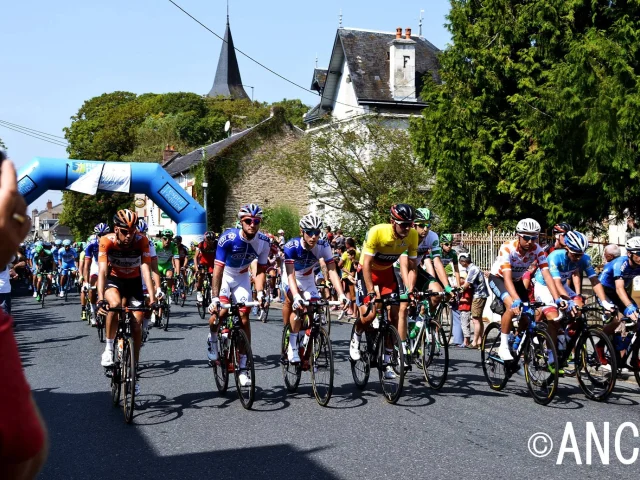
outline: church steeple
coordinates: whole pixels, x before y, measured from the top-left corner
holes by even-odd
[[[223,44],[221,50],[213,86],[208,94],[209,97],[224,96],[233,99],[248,99],[249,97],[243,87],[235,50],[229,24],[229,16],[227,10],[227,21]]]

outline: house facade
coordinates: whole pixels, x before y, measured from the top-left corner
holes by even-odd
[[[61,203],[54,206],[50,200],[46,204],[46,209],[39,211],[36,209],[32,210],[32,224],[31,231],[29,236],[31,240],[35,241],[39,240],[52,242],[58,239],[63,240],[68,239],[73,241],[73,237],[69,228],[59,223],[59,218],[63,209],[63,204]]]
[[[377,115],[391,128],[408,129],[411,116],[418,115],[427,105],[419,98],[426,77],[440,83],[437,57],[439,50],[423,36],[412,36],[410,29],[397,28],[395,32],[386,32],[349,28],[338,28],[327,69],[314,69],[311,88],[321,95],[321,101],[305,115],[304,120],[307,125],[306,134],[317,135],[330,128],[358,129],[368,116]],[[335,204],[335,199],[329,198],[330,194],[311,184],[310,210],[324,217],[327,223],[335,226],[339,218],[339,210],[328,204]]]

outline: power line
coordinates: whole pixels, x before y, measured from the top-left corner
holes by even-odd
[[[48,139],[45,137],[39,135],[35,135],[19,129],[10,126],[5,124],[4,122],[0,121],[0,126],[14,131],[31,137],[40,140],[59,146],[67,148],[69,145],[56,140]]]
[[[268,67],[252,57],[241,50],[234,46],[234,50],[238,52],[247,58],[271,73],[291,84],[309,93],[320,96],[323,99],[333,100],[332,99],[307,88],[287,78]],[[216,33],[172,0],[167,0],[171,3],[185,14],[212,34],[224,42],[228,43],[225,39]],[[358,106],[348,104],[334,100],[335,103],[354,108],[361,108]]]
[[[0,122],[7,124],[14,127],[19,128],[40,134],[46,136],[56,138],[58,138],[66,141],[65,137],[55,135],[33,129],[19,125],[3,120],[0,119]]]

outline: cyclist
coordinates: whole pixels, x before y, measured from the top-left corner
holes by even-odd
[[[350,358],[355,361],[360,359],[360,339],[366,325],[374,320],[376,313],[375,308],[368,311],[369,303],[380,297],[394,294],[398,295],[413,291],[415,285],[419,237],[417,231],[412,228],[415,218],[415,209],[408,204],[396,204],[390,208],[390,223],[375,225],[367,232],[356,276],[356,302],[360,311],[360,318],[355,321],[355,331],[350,343]],[[405,348],[407,335],[406,314],[403,319],[403,324],[399,324],[399,305],[391,305],[389,312],[390,321],[397,327]],[[400,276],[395,275],[393,265],[405,251],[407,255],[400,264]],[[395,378],[396,374],[389,364],[384,374],[387,379]],[[398,277],[404,285],[402,293],[399,288]],[[387,351],[386,356],[391,355]]]
[[[59,264],[58,251],[62,249],[62,240],[57,238],[54,242],[52,249],[51,247],[50,249],[51,253],[53,256],[56,266],[60,265]]]
[[[113,365],[113,348],[118,325],[114,313],[108,308],[117,308],[127,303],[132,307],[139,307],[144,304],[141,276],[147,285],[151,285],[149,243],[147,239],[137,233],[137,226],[138,218],[136,213],[125,209],[117,212],[113,217],[114,233],[106,234],[100,238],[98,259],[99,263],[98,286],[97,290],[99,312],[106,315],[106,346],[101,358],[101,365],[106,368]],[[137,365],[139,358],[139,352],[141,344],[141,326],[143,319],[143,312],[137,311],[133,313],[134,320],[131,325],[132,335],[134,342],[134,356]],[[149,292],[151,305],[155,308],[155,295],[152,288]],[[139,383],[136,378],[135,392],[137,396],[140,392]]]
[[[269,248],[269,241],[267,236],[258,232],[263,215],[262,209],[257,204],[246,204],[241,207],[238,213],[238,218],[241,222],[241,228],[228,229],[220,237],[216,251],[212,282],[212,299],[209,309],[211,316],[209,320],[210,331],[207,339],[209,361],[214,361],[218,360],[218,351],[217,332],[220,322],[217,320],[226,318],[228,310],[219,308],[221,303],[229,304],[232,296],[235,303],[251,301],[252,292],[249,269],[252,262],[257,259],[258,264],[255,279],[257,299],[261,303],[264,299],[265,273]],[[242,386],[250,385],[252,380],[246,368],[246,355],[241,353],[239,363],[240,372],[239,377]],[[246,306],[240,309],[241,326],[251,342],[251,333],[249,319],[249,310]]]
[[[498,353],[501,359],[506,361],[514,360],[509,350],[508,339],[513,318],[520,314],[522,302],[529,302],[528,292],[522,281],[522,277],[532,263],[537,260],[541,275],[549,289],[552,298],[559,307],[566,308],[566,303],[559,296],[549,270],[548,262],[544,252],[537,242],[541,229],[540,224],[535,220],[528,217],[519,221],[516,228],[517,238],[512,241],[508,241],[503,244],[493,265],[489,277],[489,285],[493,292],[502,302],[506,309],[501,318],[501,343]],[[523,325],[518,326],[522,329]]]
[[[55,262],[50,249],[46,249],[44,245],[40,245],[36,247],[34,259],[37,271],[36,299],[39,303],[41,300],[40,291],[42,284],[42,275],[47,274],[50,284],[53,282],[53,275],[56,271],[55,266]]]
[[[615,305],[619,310],[617,318],[604,326],[603,331],[609,335],[613,334],[620,322],[623,316],[637,322],[639,317],[637,304],[631,299],[631,291],[633,280],[636,276],[640,276],[640,235],[629,239],[626,243],[627,255],[616,258],[605,265],[600,277],[607,299]]]
[[[154,242],[149,239],[146,235],[148,228],[147,222],[143,219],[139,217],[138,224],[138,232],[148,241],[149,247],[150,262],[149,265],[153,282],[154,286],[159,286],[161,281],[158,266],[158,260]],[[150,320],[152,315],[151,311],[144,313],[143,326],[143,338],[148,334]],[[147,306],[150,306],[149,297],[149,289],[144,280],[144,276],[142,278],[143,294],[145,298]],[[163,296],[158,296],[156,300],[160,300]]]
[[[197,302],[203,302],[202,288],[204,277],[206,273],[213,273],[213,269],[216,256],[217,245],[215,233],[211,231],[206,231],[204,237],[204,241],[200,242],[197,246],[195,258],[195,263],[197,271],[196,296]]]
[[[334,286],[341,302],[348,306],[350,302],[344,294],[331,249],[327,241],[320,239],[323,223],[320,218],[312,214],[307,214],[299,221],[300,237],[294,238],[285,244],[284,251],[285,272],[282,276],[282,281],[286,294],[282,312],[284,325],[290,324],[290,330],[289,345],[287,355],[290,362],[296,363],[300,362],[298,343],[298,336],[301,326],[301,320],[296,320],[294,310],[300,310],[304,308],[303,301],[313,301],[320,298],[314,276],[314,270],[319,263],[327,271],[329,278]]]
[[[77,272],[76,261],[78,255],[75,249],[71,248],[71,240],[65,239],[62,243],[62,247],[58,249],[58,260],[61,271],[61,290],[59,294],[60,298],[64,297],[64,290],[67,281],[73,281]]]
[[[167,281],[167,286],[172,292],[174,288],[174,271],[180,272],[180,258],[177,244],[173,242],[173,231],[169,229],[166,229],[161,232],[161,241],[155,242],[155,247],[158,259],[158,268],[160,275],[166,277]],[[156,296],[159,298],[162,294],[160,285],[157,285],[157,291]],[[170,304],[172,301],[171,297],[168,300]]]
[[[182,236],[175,236],[175,243],[177,247],[179,256],[178,267],[177,275],[182,277],[186,289],[187,282],[186,273],[189,258],[189,250],[182,242]],[[186,292],[182,291],[181,295],[186,297]]]
[[[36,250],[38,246],[42,246],[42,242],[37,240],[31,247],[27,256],[29,264],[32,274],[32,285],[33,295],[32,293],[33,298],[36,298],[38,294],[37,283],[37,273],[36,254]]]
[[[440,239],[442,251],[441,256],[441,260],[445,268],[445,272],[448,278],[449,283],[451,284],[455,278],[455,286],[462,286],[459,270],[458,261],[458,255],[455,249],[453,249],[453,235],[448,233],[441,235]]]
[[[571,225],[566,222],[561,222],[553,226],[553,235],[555,239],[555,243],[553,245],[549,244],[545,247],[544,251],[547,256],[554,251],[558,249],[565,249],[565,236],[568,232],[572,230]]]
[[[91,326],[96,326],[95,318],[96,308],[96,295],[92,287],[96,287],[99,270],[98,262],[99,244],[100,238],[110,232],[110,228],[108,224],[104,223],[99,223],[94,226],[94,233],[89,239],[84,251],[85,255],[83,265],[82,263],[84,281],[81,296],[81,302],[82,306],[86,306],[87,299],[89,301],[93,315],[91,319]],[[83,307],[82,312],[82,320],[86,320],[86,313]]]

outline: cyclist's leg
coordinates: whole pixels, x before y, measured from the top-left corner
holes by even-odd
[[[115,312],[109,311],[106,316],[105,340],[105,349],[103,355],[103,365],[105,360],[109,363],[111,362],[111,356],[114,346],[114,341],[117,331],[118,324],[116,314]],[[122,303],[120,291],[120,284],[118,279],[108,277],[107,280],[105,289],[104,298],[106,300],[110,307],[120,307]],[[107,351],[110,355],[105,355]]]
[[[252,296],[251,279],[248,272],[235,278],[233,282],[229,281],[231,289],[231,295],[233,298],[235,303],[243,303],[248,301],[252,301]],[[246,334],[250,343],[251,341],[251,332],[249,315],[250,311],[250,307],[244,307],[240,309],[240,317],[242,325],[242,328]]]
[[[545,285],[543,285],[539,282],[535,282],[534,291],[535,301],[542,302],[548,305],[553,305],[555,306],[546,307],[542,309],[542,313],[547,321],[547,329],[551,337],[553,342],[557,342],[557,333],[560,325],[555,321],[560,317],[558,308],[554,305],[554,300],[549,288]]]
[[[605,294],[609,302],[613,303],[617,307],[618,311],[617,315],[614,317],[610,317],[608,321],[603,328],[603,332],[608,335],[613,335],[618,328],[621,322],[623,315],[622,313],[626,307],[618,295],[615,288],[611,288],[604,286]]]
[[[409,301],[402,301],[398,307],[394,306],[395,308],[390,310],[391,319],[397,327],[400,337],[403,342],[406,342],[408,333],[407,326],[407,320]],[[402,278],[400,268],[395,266],[391,269],[393,272],[397,286],[398,293],[401,300],[408,300],[408,294]]]

